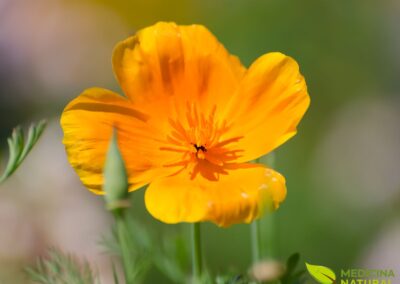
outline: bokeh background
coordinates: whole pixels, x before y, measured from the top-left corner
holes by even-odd
[[[0,130],[1,160],[5,162],[7,155],[6,138],[14,126],[45,118],[49,120],[49,125],[38,145],[15,175],[0,187],[0,283],[28,283],[21,269],[52,245],[94,262],[106,283],[110,283],[109,260],[98,243],[102,235],[108,232],[112,222],[101,199],[85,190],[66,161],[59,122],[60,113],[65,105],[87,87],[98,86],[120,91],[111,69],[111,54],[114,44],[141,28],[162,20],[174,21],[180,24],[200,23],[208,27],[231,52],[239,56],[244,64],[248,65],[259,56],[269,51],[281,51],[295,58],[299,63],[308,85],[312,103],[295,137],[276,151],[276,168],[287,177],[288,197],[274,217],[275,258],[285,260],[291,253],[300,252],[303,260],[335,269],[356,267],[394,269],[396,274],[400,273],[400,19],[400,0],[177,0],[173,1],[153,0],[0,0]],[[208,266],[215,272],[233,269],[245,272],[250,262],[250,242],[248,225],[237,225],[225,230],[206,223],[203,236]],[[137,219],[151,230],[162,234],[169,230],[185,230],[184,226],[166,226],[150,218],[142,205],[143,191],[134,195],[135,214]],[[169,283],[156,269],[152,269],[147,283]]]

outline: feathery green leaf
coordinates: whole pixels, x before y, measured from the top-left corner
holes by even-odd
[[[60,251],[55,249],[50,249],[47,257],[42,257],[38,259],[35,267],[29,267],[25,269],[29,278],[35,283],[44,284],[96,284],[96,279],[95,274],[87,262],[79,262],[76,258],[71,255],[64,254]]]
[[[46,126],[46,121],[43,120],[39,122],[31,125],[28,131],[28,136],[26,142],[24,142],[24,134],[20,126],[17,126],[13,131],[12,135],[7,140],[9,148],[9,157],[8,162],[5,169],[3,173],[0,177],[0,183],[4,182],[8,177],[10,177],[21,164],[38,140],[43,132]]]

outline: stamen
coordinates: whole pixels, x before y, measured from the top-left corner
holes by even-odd
[[[174,163],[164,165],[164,167],[170,167],[181,166],[185,166],[191,161],[189,160],[186,160],[182,161]]]
[[[239,140],[243,137],[240,136],[236,137],[224,140],[214,145],[214,147],[222,147],[230,143],[239,141]]]
[[[171,151],[175,152],[179,152],[186,153],[187,151],[187,149],[181,149],[170,147],[160,147],[160,150]]]
[[[242,150],[238,149],[232,149],[232,146],[226,146],[238,142],[242,137],[238,136],[221,140],[221,136],[226,134],[229,129],[227,125],[226,121],[217,121],[216,117],[217,109],[215,105],[209,114],[201,113],[194,103],[187,103],[185,117],[187,121],[179,121],[176,119],[168,119],[172,129],[165,142],[170,146],[160,147],[160,150],[172,152],[176,153],[176,160],[164,165],[166,167],[179,167],[192,169],[191,174],[193,179],[198,173],[207,178],[217,179],[220,174],[226,173],[225,167],[230,167],[239,156]]]

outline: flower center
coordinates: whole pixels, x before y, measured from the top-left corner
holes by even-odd
[[[185,120],[170,119],[171,132],[167,137],[168,146],[159,148],[159,150],[177,152],[176,161],[163,166],[170,167],[180,167],[181,169],[188,168],[191,172],[193,177],[199,173],[210,179],[216,179],[218,174],[223,174],[227,172],[222,168],[224,168],[235,163],[235,160],[240,156],[239,153],[243,151],[239,149],[234,149],[233,144],[243,137],[236,137],[226,138],[229,128],[226,121],[218,121],[216,118],[216,107],[207,115],[200,113],[194,105],[188,105],[186,109],[186,115]]]
[[[207,152],[207,148],[206,150],[205,146],[201,145],[199,146],[195,144],[192,145],[195,147],[196,151],[196,156],[197,158],[202,160],[205,159],[205,152]]]

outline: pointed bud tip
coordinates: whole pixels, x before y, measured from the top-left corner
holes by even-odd
[[[117,132],[115,128],[113,128],[112,136],[111,136],[107,154],[105,164],[103,169],[104,181],[103,189],[105,193],[105,198],[107,202],[107,207],[115,209],[115,204],[124,204],[120,202],[127,199],[128,193],[128,187],[129,187],[127,174],[124,161],[118,146]]]

